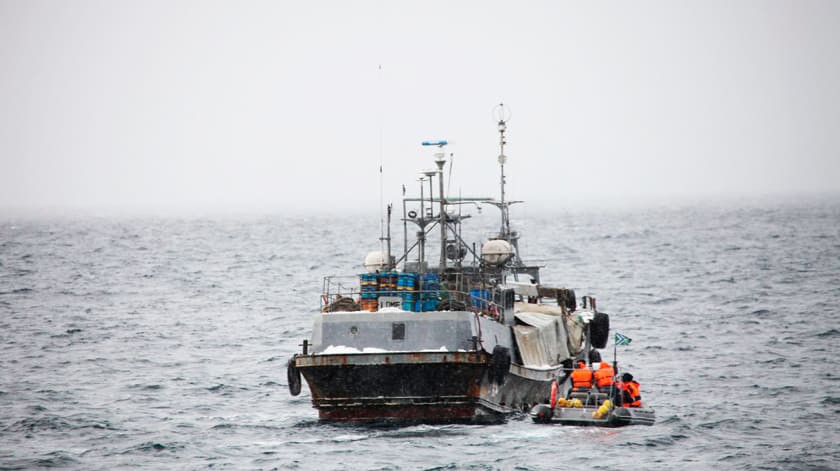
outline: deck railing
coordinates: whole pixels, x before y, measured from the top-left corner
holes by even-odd
[[[410,287],[391,285],[384,288],[377,285],[365,286],[362,275],[346,275],[324,277],[320,304],[321,310],[327,313],[336,302],[343,302],[345,306],[349,306],[350,301],[359,305],[358,310],[376,311],[379,307],[380,299],[393,305],[399,297],[402,310],[420,312],[439,310],[465,310],[500,319],[504,314],[504,306],[494,301],[497,297],[497,290],[477,284],[469,291],[464,291],[448,289],[443,282],[437,285],[438,289],[427,290]]]

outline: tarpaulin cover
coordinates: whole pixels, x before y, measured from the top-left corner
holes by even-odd
[[[531,312],[519,312],[514,315],[519,324],[514,327],[514,332],[522,361],[525,366],[544,367],[557,365],[563,360],[570,357],[566,333],[562,315]]]

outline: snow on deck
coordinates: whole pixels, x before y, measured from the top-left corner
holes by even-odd
[[[317,355],[344,354],[377,353],[407,353],[407,351],[389,350],[373,347],[364,347],[361,349],[340,345],[338,346],[330,345],[324,351],[314,354]],[[437,349],[426,349],[418,350],[421,352],[447,352],[449,351],[446,346],[442,346]],[[457,352],[465,352],[465,350],[458,349]]]

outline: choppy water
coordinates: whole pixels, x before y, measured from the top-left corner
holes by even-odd
[[[837,370],[840,336],[840,201],[805,204],[534,214],[518,217],[526,257],[544,261],[543,279],[599,296],[599,308],[612,314],[612,326],[634,340],[618,358],[641,381],[644,398],[657,409],[657,425],[609,430],[536,425],[524,416],[493,426],[460,425],[392,427],[339,426],[318,424],[306,390],[296,399],[288,395],[284,364],[310,330],[323,275],[354,272],[368,250],[374,250],[379,227],[368,228],[361,218],[252,217],[208,219],[50,218],[0,218],[0,469],[63,467],[85,469],[143,468],[445,469],[840,469],[840,374]],[[496,218],[482,218],[485,228],[492,228]]]

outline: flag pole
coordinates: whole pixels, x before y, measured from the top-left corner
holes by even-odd
[[[618,394],[616,390],[616,386],[615,381],[618,376],[617,359],[617,343],[614,335],[614,351],[613,370],[614,374],[613,378],[613,382],[610,388],[610,399],[612,400],[613,404],[617,403],[616,397]]]
[[[614,356],[613,367],[614,373],[617,377],[618,374],[617,361],[617,343],[615,337],[614,340]]]
[[[614,337],[614,356],[613,367],[614,373],[617,377],[619,373],[617,363],[617,347],[619,342],[623,345],[629,345],[631,342],[633,340],[617,332],[615,332]]]

